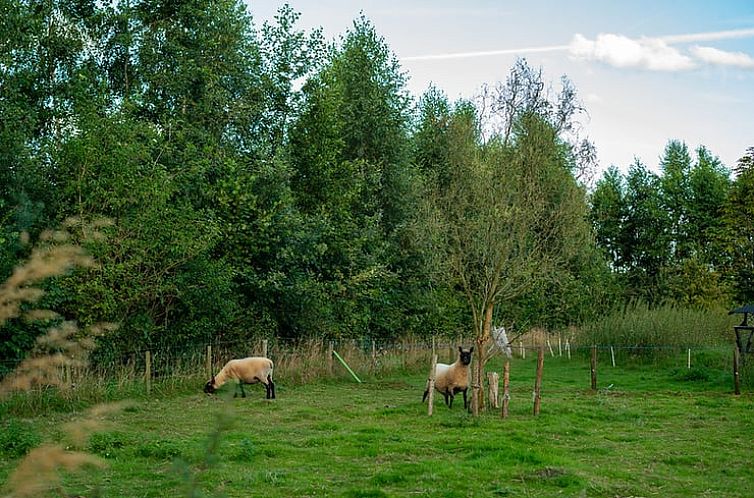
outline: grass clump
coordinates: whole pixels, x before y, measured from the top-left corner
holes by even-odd
[[[21,457],[25,455],[33,448],[39,445],[42,441],[42,439],[29,422],[23,422],[14,418],[12,418],[0,425],[0,456],[7,459],[13,459]]]

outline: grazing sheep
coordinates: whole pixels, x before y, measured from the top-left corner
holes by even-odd
[[[472,347],[465,349],[459,345],[459,358],[451,365],[436,363],[435,374],[435,389],[444,395],[446,405],[451,408],[455,394],[463,391],[464,409],[467,409],[467,393],[470,375],[470,365],[474,348]],[[429,381],[424,392],[422,402],[425,401],[429,393]]]
[[[204,392],[210,394],[214,392],[229,380],[238,380],[236,391],[233,397],[237,396],[238,385],[240,386],[242,397],[246,397],[243,385],[248,384],[262,383],[266,388],[266,399],[275,399],[275,386],[272,379],[273,367],[273,363],[270,359],[262,357],[248,357],[241,359],[233,359],[227,362],[220,372],[212,377],[206,384],[204,388]]]

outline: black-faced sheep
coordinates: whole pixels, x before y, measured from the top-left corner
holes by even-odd
[[[451,365],[437,363],[435,369],[435,382],[434,386],[436,390],[444,395],[446,405],[451,408],[455,394],[462,392],[464,401],[464,409],[467,409],[467,392],[469,384],[470,374],[470,365],[474,348],[472,347],[465,349],[459,345],[459,358]],[[424,392],[422,402],[425,401],[429,393],[429,380],[427,386]]]
[[[213,376],[205,385],[204,392],[210,394],[214,392],[229,380],[237,380],[236,391],[233,397],[237,396],[238,385],[240,386],[242,397],[246,397],[243,385],[261,383],[266,387],[266,399],[275,399],[275,386],[272,379],[273,367],[273,361],[264,357],[248,357],[241,359],[235,359],[228,361],[219,373]]]

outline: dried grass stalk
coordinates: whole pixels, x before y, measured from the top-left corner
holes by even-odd
[[[63,469],[73,471],[85,466],[93,466],[101,468],[105,466],[104,461],[96,456],[85,453],[67,451],[59,445],[43,445],[32,450],[21,462],[9,477],[7,487],[13,492],[12,497],[36,497],[53,490],[59,490],[61,486],[60,476],[58,470]]]

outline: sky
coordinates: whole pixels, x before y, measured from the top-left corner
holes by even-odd
[[[504,81],[517,58],[525,58],[531,67],[542,68],[545,79],[557,90],[562,74],[573,82],[588,114],[584,119],[584,132],[596,147],[600,171],[612,165],[625,172],[636,159],[658,172],[660,158],[669,140],[681,140],[693,151],[702,144],[731,169],[754,143],[754,1],[663,0],[622,2],[601,0],[542,1],[538,0],[452,0],[375,0],[371,1],[293,0],[289,2],[246,0],[256,25],[272,20],[279,6],[286,2],[301,14],[298,27],[306,30],[320,26],[329,41],[345,33],[362,12],[382,35],[409,78],[407,89],[418,98],[432,83],[452,100],[475,97],[483,84],[492,85]]]

